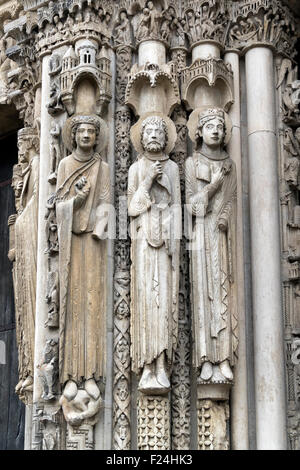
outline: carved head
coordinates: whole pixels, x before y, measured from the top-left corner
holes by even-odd
[[[153,2],[151,1],[152,0],[148,1],[146,5],[149,9],[150,10],[152,10],[154,6]]]
[[[23,129],[19,130],[18,135],[18,144],[17,142],[18,150],[19,162],[24,163],[29,162],[31,156],[35,153],[39,153],[39,140],[34,128],[23,128]]]
[[[167,126],[163,118],[156,116],[150,116],[143,121],[141,131],[141,139],[142,145],[144,150],[153,153],[158,153],[164,150],[168,142],[168,131]]]
[[[98,144],[100,132],[100,122],[97,117],[91,116],[81,116],[83,115],[74,117],[72,124],[72,148],[74,149],[78,147],[78,146],[84,149],[95,148]]]
[[[298,142],[300,143],[300,127],[298,127],[295,132],[295,136]]]
[[[198,145],[202,143],[202,140],[207,146],[214,147],[218,147],[224,143],[225,133],[226,132],[225,123],[224,113],[222,109],[216,108],[211,108],[206,110],[199,114],[198,124],[196,134],[196,138]]]

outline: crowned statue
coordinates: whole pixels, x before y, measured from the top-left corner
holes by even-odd
[[[92,410],[93,417],[99,409],[101,400],[98,384],[104,381],[105,373],[106,329],[106,243],[106,229],[108,221],[108,205],[110,201],[110,190],[109,167],[100,154],[106,143],[106,126],[103,120],[95,115],[75,115],[67,120],[63,132],[64,143],[72,153],[60,162],[57,175],[56,212],[58,232],[59,250],[60,334],[59,380],[64,389],[61,401],[66,419],[72,424],[77,424],[92,416],[86,409]],[[77,405],[81,399],[82,407]]]
[[[190,244],[192,315],[194,348],[193,353],[193,364],[199,370],[199,383],[231,383],[233,379],[233,367],[236,361],[237,341],[236,268],[236,198],[237,190],[236,167],[224,148],[229,139],[231,127],[229,119],[225,112],[218,108],[198,108],[192,113],[189,124],[190,135],[196,146],[193,156],[186,160],[186,198],[187,208],[192,217],[192,229]]]

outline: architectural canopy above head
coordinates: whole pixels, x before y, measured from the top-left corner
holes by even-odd
[[[168,134],[168,138],[166,147],[164,153],[168,155],[173,149],[175,145],[177,137],[176,129],[175,125],[171,119],[167,116],[160,112],[150,112],[142,115],[135,125],[131,127],[131,131],[130,132],[133,145],[137,153],[140,154],[144,153],[144,151],[141,140],[142,126],[145,119],[152,117],[157,117],[163,119],[167,127]]]
[[[98,130],[99,134],[97,138],[97,143],[95,151],[100,154],[104,151],[107,145],[108,139],[108,132],[107,125],[103,119],[96,115],[87,115],[77,114],[67,119],[67,120],[64,126],[62,134],[63,140],[65,145],[69,151],[73,151],[73,144],[72,131],[74,126],[85,123],[94,125],[97,130]]]
[[[234,101],[233,90],[233,73],[229,64],[224,63],[223,59],[217,59],[209,56],[207,59],[196,59],[191,66],[183,70],[181,82],[182,84],[182,93],[183,99],[189,109],[194,109],[203,106],[211,105],[221,107],[228,111]]]
[[[174,109],[176,105],[180,104],[180,99],[179,90],[177,82],[172,75],[172,68],[167,64],[161,67],[156,64],[146,63],[143,67],[133,66],[131,72],[126,90],[125,103],[133,109],[136,115],[140,116],[146,112],[155,112],[156,110],[166,115],[170,115]]]

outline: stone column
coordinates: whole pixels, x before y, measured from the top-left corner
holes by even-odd
[[[157,65],[162,65],[166,63],[166,46],[162,42],[155,40],[149,40],[140,42],[138,52],[138,65],[141,66],[145,65],[147,62],[154,63],[159,64]]]
[[[238,222],[237,227],[237,276],[238,280],[237,293],[238,297],[239,331],[238,361],[235,370],[234,386],[232,390],[231,417],[231,428],[232,448],[236,450],[247,450],[249,446],[248,429],[247,370],[245,316],[245,301],[244,294],[245,290],[244,279],[243,221],[242,192],[242,162],[241,139],[240,91],[240,78],[239,53],[235,51],[231,51],[226,53],[224,58],[225,62],[230,63],[233,71],[234,87],[234,101],[229,113],[233,126],[231,139],[227,148],[230,156],[236,164],[237,174],[237,218]]]
[[[216,43],[208,42],[204,43],[194,46],[192,50],[192,62],[193,62],[197,59],[208,59],[210,56],[215,58],[218,59],[220,58],[220,47]]]
[[[246,52],[246,72],[248,135],[251,237],[253,297],[255,380],[257,446],[258,450],[267,449],[286,449],[286,439],[285,376],[284,370],[283,331],[281,291],[279,204],[275,115],[275,93],[273,53],[270,48],[261,46],[252,48]]]

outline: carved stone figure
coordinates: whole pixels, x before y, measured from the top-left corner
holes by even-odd
[[[56,194],[52,194],[48,199],[45,217],[46,221],[46,234],[48,246],[46,252],[46,253],[50,255],[54,253],[58,252],[58,240],[57,225],[55,208],[56,198]]]
[[[150,33],[150,23],[151,19],[150,16],[150,12],[148,8],[144,8],[142,14],[136,33],[136,37],[137,41],[140,41],[149,37]]]
[[[37,154],[39,150],[39,140],[32,127],[19,130],[18,137],[19,162],[18,167],[21,172],[21,177],[14,188],[16,197],[18,201],[18,213],[14,228],[15,261],[13,269],[16,315],[16,324],[19,365],[19,382],[16,387],[16,392],[24,402],[29,402],[32,391],[34,364],[34,342],[35,320],[36,288],[37,233],[38,209],[39,158]]]
[[[66,421],[72,426],[79,426],[84,423],[91,425],[95,424],[97,420],[97,414],[100,409],[102,402],[100,391],[93,378],[85,381],[83,388],[78,388],[76,383],[70,379],[67,383],[60,400],[60,403],[62,407]]]
[[[169,374],[177,341],[179,262],[179,251],[181,219],[179,170],[177,165],[169,159],[168,154],[174,145],[176,138],[175,125],[167,118],[153,115],[140,120],[132,133],[132,139],[139,154],[138,159],[130,168],[128,179],[128,211],[131,218],[132,257],[131,280],[131,346],[132,368],[135,373],[142,373],[138,389],[145,394],[163,394],[168,392],[170,388]]]
[[[56,384],[58,376],[58,341],[54,339],[49,339],[51,340],[47,340],[43,353],[43,363],[38,366],[39,370],[39,376],[42,382],[43,386],[43,391],[42,398],[47,401],[55,398],[55,390],[54,388]]]
[[[114,37],[114,41],[116,45],[130,45],[132,41],[131,38],[131,32],[130,21],[128,18],[127,12],[125,11],[121,11],[120,13],[119,20],[116,26],[115,25]]]
[[[62,69],[62,63],[60,55],[56,54],[53,54],[49,63],[49,76],[51,77],[50,94],[50,100],[47,106],[49,114],[55,115],[63,111],[63,105],[61,101],[60,73]]]
[[[151,37],[159,37],[160,32],[161,18],[161,12],[160,12],[156,9],[152,0],[148,0],[150,1],[147,1],[146,6],[149,10],[150,22],[150,29]]]
[[[106,310],[106,243],[104,239],[108,218],[108,205],[110,198],[109,168],[97,151],[105,148],[106,138],[106,126],[103,120],[95,116],[75,115],[66,122],[63,133],[65,145],[74,152],[60,162],[57,177],[56,210],[59,244],[60,340],[59,378],[61,384],[67,387],[70,381],[76,386],[87,381],[94,382],[96,388],[96,384],[104,378],[105,374]],[[64,410],[66,419],[69,413]]]
[[[225,118],[223,110],[211,108],[200,111],[196,126],[197,130],[195,135],[196,147],[193,156],[188,158],[186,162],[186,201],[188,210],[192,215],[192,239],[190,256],[191,262],[191,270],[194,352],[193,363],[200,371],[200,380],[217,382],[232,381],[233,377],[232,367],[235,363],[235,358],[237,346],[237,318],[235,289],[236,211],[236,172],[235,165],[224,149],[225,128]]]
[[[59,125],[54,122],[52,127],[50,131],[51,138],[50,147],[51,169],[51,172],[48,178],[49,183],[54,184],[56,183],[57,171],[58,165],[61,158],[60,141],[59,143],[60,133],[60,129]]]

